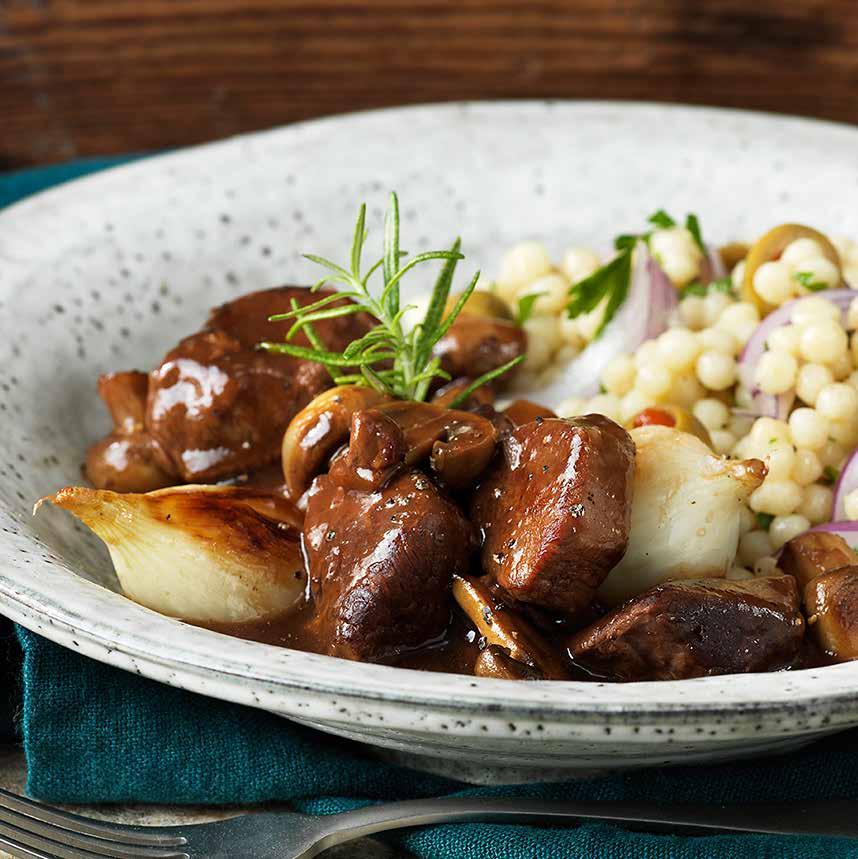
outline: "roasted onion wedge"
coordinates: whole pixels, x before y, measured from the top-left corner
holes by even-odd
[[[38,501],[36,511],[46,500],[67,510],[87,525],[107,546],[123,591],[133,600],[161,613],[197,623],[225,624],[246,622],[287,612],[302,598],[306,581],[300,547],[300,516],[290,503],[277,496],[242,488],[190,485],[141,494],[123,493],[71,486]]]
[[[613,606],[667,580],[723,577],[734,560],[738,547],[741,506],[766,476],[766,467],[761,460],[731,461],[718,457],[696,436],[664,426],[651,425],[630,430],[636,451],[630,538],[625,556],[612,570],[599,589],[599,597],[606,605]]]

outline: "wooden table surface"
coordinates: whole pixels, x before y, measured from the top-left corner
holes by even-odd
[[[775,110],[858,122],[858,10],[853,0],[482,0],[53,0],[0,0],[0,169],[87,155],[177,146],[320,115],[387,105],[467,98],[546,97],[654,99]]]

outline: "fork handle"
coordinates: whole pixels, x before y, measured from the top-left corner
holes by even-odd
[[[627,801],[546,801],[527,799],[436,798],[371,805],[348,812],[319,818],[320,828],[319,851],[350,840],[389,830],[445,823],[484,821],[511,823],[574,824],[586,819],[636,825],[701,830],[773,834],[809,834],[858,838],[858,803],[847,801],[792,803],[768,803],[714,806],[694,805],[662,805],[649,802]]]

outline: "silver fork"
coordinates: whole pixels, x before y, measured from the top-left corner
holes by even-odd
[[[378,804],[339,814],[318,816],[289,812],[263,812],[241,815],[219,822],[172,827],[148,827],[111,824],[73,814],[0,790],[0,848],[21,859],[98,859],[105,856],[126,859],[227,859],[244,856],[256,859],[310,859],[330,847],[387,830],[444,823],[479,821],[572,825],[584,820],[608,821],[649,829],[693,830],[696,834],[730,832],[827,835],[858,839],[858,819],[855,802],[847,801],[710,806],[696,805],[667,806],[643,802],[548,802],[530,799],[443,798]]]

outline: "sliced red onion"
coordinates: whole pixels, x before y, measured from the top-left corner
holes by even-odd
[[[591,342],[578,356],[558,372],[546,386],[538,390],[529,392],[530,397],[549,407],[555,407],[568,397],[590,397],[599,393],[601,373],[614,357],[623,352],[632,353],[644,342],[657,336],[666,330],[670,315],[678,304],[677,290],[643,243],[638,243],[635,253],[628,296],[614,317],[607,325],[599,338]]]
[[[845,325],[845,317],[851,302],[856,296],[855,292],[847,288],[818,291],[811,296],[804,296],[787,303],[766,316],[755,330],[744,348],[738,363],[739,377],[744,387],[751,391],[752,403],[750,408],[740,412],[755,417],[766,416],[780,419],[784,419],[788,416],[794,400],[794,394],[770,395],[760,390],[756,383],[756,372],[759,361],[766,350],[766,342],[773,330],[790,323],[793,311],[800,302],[812,297],[819,297],[829,300],[840,308]]]
[[[834,520],[846,520],[845,503],[845,498],[849,493],[858,488],[858,448],[850,454],[839,475],[834,488],[833,515]]]

